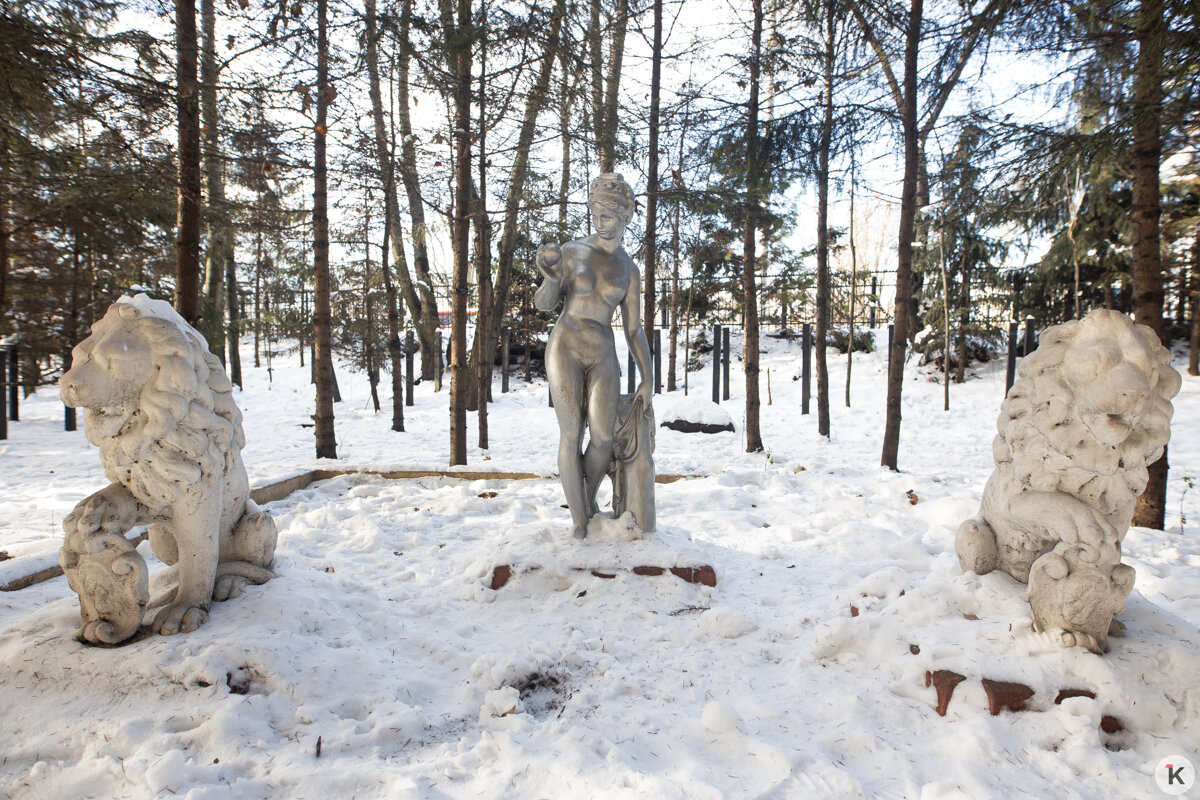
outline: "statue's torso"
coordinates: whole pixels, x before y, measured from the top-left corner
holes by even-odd
[[[629,291],[633,272],[632,261],[623,248],[619,247],[612,253],[605,252],[582,239],[573,241],[563,246],[563,277],[566,284],[566,297],[560,324],[565,322],[572,327],[593,326],[611,327],[614,311]]]

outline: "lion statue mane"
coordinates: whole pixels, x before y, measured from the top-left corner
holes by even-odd
[[[139,628],[147,608],[159,608],[151,627],[162,634],[192,631],[206,620],[211,602],[237,596],[247,583],[262,583],[274,576],[270,570],[277,535],[273,520],[250,499],[248,481],[240,453],[244,442],[241,413],[232,400],[232,384],[201,335],[166,303],[142,295],[119,298],[73,352],[73,364],[59,382],[65,404],[83,408],[87,440],[98,446],[106,476],[113,483],[81,502],[63,522],[66,538],[59,557],[71,585],[80,597],[82,617],[81,640],[110,645],[129,639]],[[177,569],[178,584],[167,595],[150,603],[147,565],[126,535],[137,525],[148,525],[148,537],[154,554]]]
[[[1170,365],[1170,355],[1149,327],[1133,324],[1123,313],[1097,309],[1083,319],[1048,328],[1042,335],[1039,348],[1021,362],[1018,377],[1001,406],[993,448],[996,467],[984,489],[979,515],[961,524],[954,543],[963,570],[984,574],[998,568],[1026,584],[1036,631],[1061,630],[1064,644],[1104,652],[1114,615],[1121,611],[1134,583],[1134,568],[1121,563],[1121,544],[1148,479],[1147,465],[1159,459],[1170,436],[1171,400],[1181,387],[1181,377]]]

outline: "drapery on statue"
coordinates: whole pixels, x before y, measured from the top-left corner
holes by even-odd
[[[996,468],[985,487],[979,514],[961,524],[954,542],[962,569],[984,574],[998,568],[1027,584],[1035,630],[1042,632],[1061,628],[1066,646],[1081,645],[1097,653],[1105,651],[1114,615],[1121,611],[1134,583],[1134,568],[1121,563],[1121,543],[1131,523],[1135,502],[1147,485],[1147,466],[1159,458],[1170,436],[1171,399],[1181,387],[1181,377],[1170,365],[1170,355],[1149,327],[1133,324],[1124,314],[1098,309],[1083,319],[1046,329],[1037,350],[1021,362],[1018,378],[1001,406],[993,448]]]
[[[249,499],[248,480],[240,453],[244,440],[240,412],[232,400],[232,384],[200,334],[183,320],[169,304],[140,295],[120,298],[92,328],[92,334],[73,350],[73,366],[59,381],[64,404],[84,408],[87,440],[98,446],[106,475],[114,483],[79,503],[63,524],[66,538],[59,557],[70,584],[80,598],[82,622],[78,637],[91,643],[116,644],[136,634],[147,608],[161,606],[151,628],[162,634],[191,631],[207,620],[210,603],[239,595],[246,584],[269,581],[277,534],[273,520]],[[154,555],[177,568],[178,585],[174,593],[150,603],[147,565],[125,534],[145,523]]]
[[[641,323],[640,272],[621,245],[622,234],[632,217],[635,203],[632,189],[618,173],[604,173],[592,181],[589,188],[589,207],[596,232],[561,246],[546,243],[540,247],[535,262],[545,279],[534,296],[538,309],[552,313],[564,295],[563,308],[549,336],[545,357],[551,393],[560,429],[558,466],[576,538],[586,538],[588,520],[597,514],[596,494],[603,476],[613,474],[614,510],[618,516],[628,509],[641,529],[649,533],[655,529],[653,486],[653,420],[649,345]],[[620,369],[612,326],[616,307],[620,306],[624,332],[640,374],[640,384],[633,395],[619,394]],[[581,450],[585,422],[589,436],[586,452]]]

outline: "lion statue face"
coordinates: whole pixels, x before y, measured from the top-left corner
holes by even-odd
[[[110,312],[93,326],[91,335],[73,349],[71,369],[60,378],[60,393],[64,405],[78,408],[104,410],[104,427],[121,426],[136,409],[141,393],[154,367],[154,356],[148,339],[132,322],[137,319],[131,306],[114,306]],[[117,430],[106,431],[105,435],[115,435]]]
[[[1002,405],[994,451],[998,467],[1003,468],[1015,483],[1009,490],[1061,491],[1082,499],[1105,514],[1118,529],[1126,530],[1136,497],[1146,488],[1147,465],[1158,458],[1170,435],[1171,399],[1181,387],[1181,376],[1169,365],[1170,355],[1148,327],[1133,324],[1123,313],[1098,309],[1080,321],[1073,321],[1047,329],[1036,352],[1021,362],[1018,379]]]
[[[150,507],[160,507],[200,479],[201,474],[221,475],[226,451],[243,446],[240,413],[232,401],[230,381],[200,335],[184,322],[169,304],[143,296],[120,298],[93,327],[91,335],[73,350],[73,367],[59,379],[63,403],[85,409],[85,432],[89,441],[101,448],[101,458],[109,479],[124,485]]]
[[[1147,336],[1148,329],[1117,323],[1106,313],[1091,316],[1080,324],[1062,359],[1062,378],[1074,395],[1080,420],[1101,444],[1116,446],[1126,442],[1145,422],[1154,425],[1161,421],[1169,421],[1169,400],[1180,388],[1180,379],[1177,372],[1167,366],[1169,360],[1163,347],[1151,336]],[[1166,420],[1160,420],[1165,410],[1168,415]]]

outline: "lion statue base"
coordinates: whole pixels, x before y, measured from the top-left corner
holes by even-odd
[[[63,523],[66,538],[59,558],[72,588],[80,597],[82,623],[78,638],[93,644],[119,644],[137,633],[148,610],[156,610],[150,630],[164,634],[190,632],[206,621],[212,601],[236,597],[246,585],[269,581],[277,534],[275,523],[249,497],[248,480],[240,452],[244,441],[240,412],[232,400],[232,385],[201,335],[181,318],[169,304],[140,295],[118,299],[73,352],[73,366],[59,381],[64,404],[84,409],[86,438],[100,448],[101,461],[112,484],[80,502]],[[147,564],[127,535],[139,525],[148,525],[147,535],[154,554],[177,571],[177,585],[160,598],[150,600]]]
[[[1121,543],[1130,525],[1137,499],[1148,483],[1147,465],[1158,459],[1170,437],[1171,400],[1181,387],[1181,377],[1170,365],[1170,355],[1149,327],[1133,324],[1124,314],[1098,309],[1083,319],[1046,329],[1038,350],[1021,362],[1017,379],[1001,406],[993,448],[996,469],[985,485],[979,515],[961,524],[954,545],[963,570],[984,574],[999,568],[1026,584],[1036,631],[1060,630],[1065,644],[1104,653],[1114,620],[1134,586],[1134,568],[1121,563]]]

